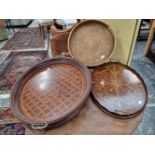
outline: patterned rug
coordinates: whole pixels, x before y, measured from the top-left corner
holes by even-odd
[[[0,66],[4,61],[7,57],[8,57],[11,52],[11,51],[4,50],[0,50]]]
[[[0,68],[3,68],[3,71],[1,71],[0,78],[0,93],[9,93],[11,89],[11,88],[17,79],[22,76],[24,72],[34,65],[38,63],[44,59],[45,59],[47,55],[47,51],[33,51],[29,52],[12,52],[5,61],[1,64]]]
[[[4,125],[0,125],[0,135],[24,135],[25,133],[25,129],[22,123],[12,123],[14,124],[9,124],[5,125],[4,123]]]
[[[19,50],[29,49],[38,48],[45,48],[45,40],[43,36],[41,34],[39,28],[26,28],[19,30],[13,37],[9,39],[7,43],[6,43],[2,49],[14,51]],[[45,35],[47,39],[48,37],[47,32],[46,30]]]
[[[9,110],[3,111],[1,109],[0,116],[0,125],[3,125],[6,124],[4,125],[9,124],[18,123],[19,122],[17,118],[12,114],[11,110],[7,109]]]
[[[10,109],[2,111],[4,110],[0,109],[1,110],[0,113],[0,135],[19,135],[23,134],[21,135],[25,134],[25,129],[23,124],[19,122],[19,121],[12,113]]]

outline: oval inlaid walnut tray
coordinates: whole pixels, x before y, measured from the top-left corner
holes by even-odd
[[[37,65],[32,68],[27,72],[22,77],[14,86],[12,90],[11,99],[11,108],[14,113],[21,121],[30,125],[35,128],[43,128],[50,124],[53,127],[57,126],[67,121],[71,118],[78,113],[85,103],[85,100],[88,96],[90,92],[91,86],[91,77],[88,69],[82,64],[76,60],[71,58],[66,58],[58,57],[60,58],[55,58],[47,60]]]
[[[106,63],[94,70],[92,74],[92,93],[93,97],[98,105],[107,113],[119,118],[129,118],[133,117],[141,112],[144,108],[147,102],[147,90],[143,80],[142,79],[134,70],[127,66],[117,62],[109,62],[111,63]]]
[[[112,54],[114,50],[115,46],[115,36],[112,30],[109,26],[102,22],[97,20],[86,20],[81,22],[74,27],[70,33],[68,40],[68,47],[69,51],[72,56],[73,57],[79,60],[89,67],[92,67],[100,65],[104,63]]]

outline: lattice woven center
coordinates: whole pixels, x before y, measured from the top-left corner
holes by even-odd
[[[23,89],[21,93],[20,102],[20,107],[23,113],[26,117],[31,120],[35,120],[37,122],[54,121],[64,116],[70,112],[74,109],[79,106],[79,102],[84,93],[86,89],[86,81],[84,76],[82,72],[74,66],[65,64],[57,64],[49,67],[45,69],[40,71],[34,75],[28,80]]]

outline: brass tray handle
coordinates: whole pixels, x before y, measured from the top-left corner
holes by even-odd
[[[49,125],[46,123],[42,123],[44,124],[32,124],[31,127],[33,129],[40,130],[44,129]]]
[[[67,52],[63,52],[59,55],[58,55],[54,57],[58,58],[71,57],[69,53]]]
[[[69,53],[70,52],[63,52],[62,51],[61,56],[70,57],[71,57]]]
[[[130,113],[118,110],[114,110],[114,111],[120,113],[118,114],[123,114],[130,115]]]

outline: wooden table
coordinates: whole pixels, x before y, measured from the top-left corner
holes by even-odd
[[[28,128],[26,129],[26,133],[29,134],[37,134],[54,135],[58,135],[56,134],[62,135],[66,134],[73,135],[98,135],[102,134],[107,135],[121,134],[131,134],[137,127],[141,121],[143,116],[143,113],[142,113],[136,117],[131,119],[125,119],[125,120],[114,118],[106,114],[94,104],[91,98],[88,98],[86,105],[75,118],[74,118],[69,122],[61,126],[61,127],[49,130],[44,133],[42,133],[39,131]]]

